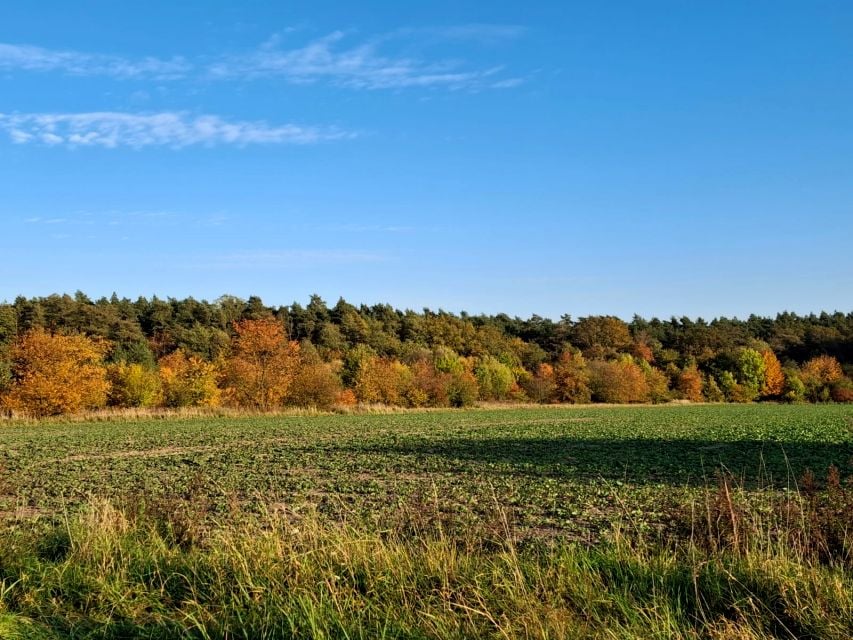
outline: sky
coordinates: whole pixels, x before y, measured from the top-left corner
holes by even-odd
[[[223,2],[214,0],[125,2],[3,1],[0,5],[0,299],[82,291],[90,296],[261,297],[269,304],[304,303],[315,292],[332,304],[341,296],[354,304],[390,303],[399,308],[577,317],[594,314],[711,317],[853,309],[853,3],[824,1],[650,2],[500,1]]]

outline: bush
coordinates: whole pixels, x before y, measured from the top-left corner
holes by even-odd
[[[714,376],[709,374],[706,378],[703,388],[703,394],[707,402],[724,402],[726,398],[717,380]]]
[[[128,364],[123,362],[108,366],[107,373],[110,385],[108,401],[111,406],[122,407],[151,407],[162,403],[162,391],[161,382],[156,370],[134,363]]]
[[[789,368],[784,370],[785,381],[783,386],[782,397],[785,401],[793,403],[802,402],[805,400],[806,388],[797,370]]]
[[[453,374],[447,389],[449,406],[458,408],[471,406],[477,401],[478,395],[478,386],[476,378],[470,372],[464,371],[457,374]]]
[[[848,403],[853,402],[853,381],[847,378],[844,378],[835,382],[831,385],[830,396],[833,401],[837,402]]]

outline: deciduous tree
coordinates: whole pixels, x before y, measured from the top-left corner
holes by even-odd
[[[226,376],[229,395],[238,405],[266,410],[282,405],[298,368],[300,351],[298,342],[287,340],[281,323],[272,318],[242,320],[234,324],[235,335],[232,341],[231,353],[226,366]]]
[[[189,356],[180,349],[161,358],[159,362],[159,375],[162,387],[164,405],[171,407],[212,406],[218,406],[221,398],[221,392],[217,385],[218,370],[215,364],[207,362],[195,356]]]
[[[106,343],[94,341],[82,335],[70,335],[52,334],[38,327],[25,333],[12,348],[10,352],[12,383],[4,401],[5,407],[35,416],[43,416],[77,412],[81,410],[102,407],[106,404],[108,385],[103,360],[107,347]]]
[[[591,391],[589,385],[590,378],[586,360],[580,352],[567,349],[563,351],[554,367],[554,379],[556,387],[556,396],[558,401],[576,404],[587,403],[591,401]]]
[[[679,374],[677,380],[677,389],[681,397],[692,402],[703,402],[703,377],[695,363],[685,367]]]
[[[764,397],[772,398],[781,396],[784,390],[785,378],[781,364],[773,351],[769,349],[762,350],[762,357],[765,365],[764,382],[759,393]]]
[[[836,358],[826,355],[821,355],[811,359],[804,364],[801,369],[801,379],[805,386],[807,399],[817,402],[824,402],[831,399],[831,386],[844,377],[843,371]]]

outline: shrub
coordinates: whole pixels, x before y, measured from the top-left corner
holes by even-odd
[[[765,373],[764,382],[761,388],[760,392],[762,396],[772,398],[780,397],[784,391],[785,381],[785,376],[781,364],[773,351],[769,349],[765,349],[762,353],[765,367]]]
[[[453,407],[467,407],[472,405],[477,401],[478,395],[478,386],[476,378],[470,372],[464,371],[455,375],[453,373],[447,389],[449,405]]]
[[[723,402],[726,398],[717,380],[714,376],[709,374],[706,378],[703,388],[703,394],[707,402]]]
[[[441,407],[450,405],[448,388],[453,378],[452,374],[439,372],[431,360],[421,358],[411,363],[410,368],[412,375],[412,385],[408,393],[408,399],[411,406],[426,406]]]
[[[806,392],[806,388],[797,370],[792,368],[786,368],[784,372],[785,379],[782,394],[782,398],[788,402],[796,403],[805,401]]]
[[[641,360],[638,365],[642,371],[646,382],[648,400],[654,403],[661,403],[668,402],[671,398],[669,387],[669,379],[662,371],[652,366],[646,360]]]
[[[108,366],[107,373],[110,384],[108,399],[110,405],[118,407],[151,407],[160,404],[162,400],[162,393],[161,382],[156,370],[149,368],[137,363],[126,363],[122,362]]]
[[[846,403],[853,402],[853,381],[847,378],[843,378],[832,383],[830,391],[830,396],[833,401]]]
[[[396,360],[381,358],[373,356],[362,361],[356,374],[353,389],[358,400],[365,403],[381,403],[391,405],[406,405],[406,392],[412,385],[412,374],[408,366]]]

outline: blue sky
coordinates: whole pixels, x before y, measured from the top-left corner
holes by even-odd
[[[360,2],[197,2],[2,2],[0,11],[0,299],[81,290],[94,297],[112,294],[215,298],[222,294],[259,295],[270,304],[305,302],[311,293],[352,302],[545,316],[602,314],[713,317],[852,309],[853,280],[853,2]]]

